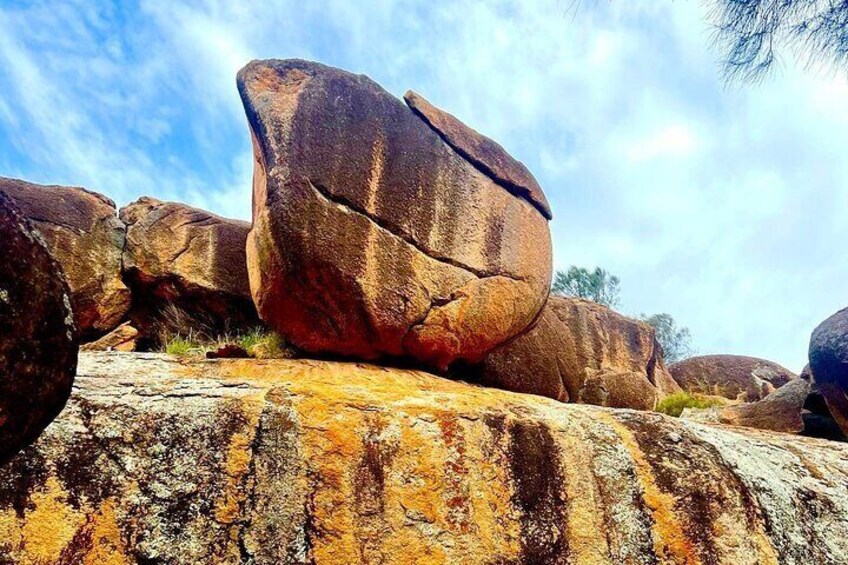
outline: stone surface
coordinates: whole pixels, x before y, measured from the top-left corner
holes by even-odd
[[[848,436],[848,308],[838,312],[820,324],[812,334],[809,349],[809,358],[810,366],[817,387],[824,398],[831,414],[844,433]]]
[[[802,435],[837,441],[848,442],[848,437],[841,429],[833,417],[821,391],[816,383],[808,363],[802,371],[799,377],[811,383],[811,389],[805,401],[802,416],[804,427]]]
[[[41,236],[19,211],[10,197],[0,190],[0,465],[21,448],[33,441],[62,409],[69,395],[76,370],[78,345],[70,302],[70,292],[60,267],[48,251]]]
[[[120,216],[127,226],[127,242],[124,257],[125,279],[133,291],[134,303],[131,317],[134,325],[148,339],[155,339],[151,332],[164,328],[173,333],[192,331],[214,337],[220,333],[251,329],[259,323],[250,295],[245,256],[245,244],[250,225],[246,222],[228,219],[179,203],[165,202],[145,197],[121,209]]]
[[[742,426],[789,433],[801,433],[804,429],[804,422],[802,416],[803,408],[811,387],[808,381],[801,379],[794,379],[789,382],[759,401],[726,407],[721,412],[719,418],[721,423],[738,426]]]
[[[83,354],[74,395],[68,408],[35,445],[13,460],[0,477],[0,561],[14,563],[294,563],[513,564],[590,563],[842,564],[848,561],[848,445],[754,430],[715,428],[648,413],[563,404],[547,399],[470,386],[420,372],[332,362],[227,360],[184,363],[160,354]]]
[[[457,360],[480,361],[490,350],[528,328],[546,300],[551,278],[551,244],[548,219],[533,200],[512,193],[459,154],[413,111],[367,77],[300,60],[253,61],[238,73],[238,84],[254,143],[253,228],[248,239],[248,265],[254,299],[261,317],[293,344],[307,351],[374,359],[384,357],[411,358],[442,370]]]
[[[524,165],[512,157],[496,142],[472,129],[452,115],[434,106],[421,96],[413,91],[408,91],[403,98],[409,107],[429,125],[457,152],[501,185],[527,199],[536,206],[545,217],[552,219],[551,210],[543,191],[534,177]]]
[[[17,204],[26,218],[30,220],[43,236],[49,249],[62,268],[71,290],[71,301],[77,327],[84,341],[95,339],[117,327],[129,310],[131,301],[130,291],[121,279],[121,255],[125,239],[125,227],[118,218],[114,202],[101,195],[81,188],[60,186],[44,186],[14,179],[0,178],[0,190],[5,191]]]
[[[671,365],[669,369],[674,379],[686,391],[723,396],[730,399],[741,398],[750,402],[761,399],[793,379],[798,378],[795,374],[775,363],[766,360],[736,355],[704,355],[690,358]]]
[[[626,407],[652,410],[660,397],[680,390],[665,368],[660,347],[653,328],[642,322],[628,318],[588,300],[551,296],[534,328],[488,356],[482,365],[469,371],[471,380],[517,392],[536,394],[567,402],[580,402],[617,407]]]
[[[139,331],[127,321],[108,334],[97,340],[86,344],[81,347],[81,351],[114,351],[131,352],[136,350],[137,344],[139,337]]]

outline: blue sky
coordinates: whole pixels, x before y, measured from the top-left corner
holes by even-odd
[[[247,128],[235,86],[235,72],[251,58],[308,58],[368,75],[398,96],[410,87],[503,145],[534,172],[552,202],[555,268],[601,265],[622,277],[621,311],[629,314],[667,312],[691,329],[695,346],[701,353],[738,353],[770,358],[799,371],[805,362],[809,334],[818,322],[846,304],[848,179],[848,82],[842,73],[800,67],[789,57],[761,85],[724,85],[701,2],[644,1],[586,2],[575,12],[572,0],[402,1],[299,0],[270,2],[80,1],[25,2],[0,0],[0,174],[39,182],[81,185],[107,194],[122,205],[144,195],[187,202],[227,216],[249,219],[251,162]]]

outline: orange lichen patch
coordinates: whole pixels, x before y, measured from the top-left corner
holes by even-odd
[[[227,452],[225,469],[228,479],[224,492],[220,499],[216,501],[215,512],[216,521],[223,524],[232,524],[239,518],[242,504],[246,495],[244,481],[250,470],[252,451],[251,446],[256,435],[263,406],[262,398],[257,397],[239,402],[237,409],[245,416],[245,423],[242,429],[233,434]]]
[[[663,492],[657,483],[650,464],[646,459],[631,431],[605,412],[597,412],[596,417],[611,427],[631,456],[636,472],[636,477],[642,490],[644,501],[651,513],[654,521],[652,529],[655,553],[663,562],[681,565],[696,565],[700,563],[691,540],[687,537],[680,521],[675,513],[675,498],[670,494]]]
[[[64,548],[70,543],[78,529],[85,523],[86,517],[84,512],[74,510],[68,502],[68,494],[57,479],[51,475],[47,480],[42,490],[34,493],[31,498],[33,509],[26,512],[21,528],[21,536],[23,547],[23,554],[28,561],[36,563],[52,563],[58,560]]]
[[[90,529],[89,538],[93,547],[84,555],[83,565],[128,565],[136,561],[128,557],[119,531],[115,513],[114,501],[107,500],[100,504],[99,510],[85,527]]]

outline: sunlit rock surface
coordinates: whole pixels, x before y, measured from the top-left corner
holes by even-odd
[[[0,563],[481,563],[728,563],[838,564],[848,562],[848,448],[843,444],[768,432],[732,430],[677,420],[651,413],[574,405],[441,379],[422,372],[334,362],[229,360],[184,362],[159,354],[85,353],[69,406],[36,444],[12,461],[0,477]]]

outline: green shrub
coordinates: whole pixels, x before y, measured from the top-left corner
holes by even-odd
[[[728,402],[723,398],[685,392],[681,392],[670,395],[662,400],[657,406],[656,411],[665,414],[676,417],[680,416],[684,409],[689,408],[703,409],[713,407],[726,405]]]

